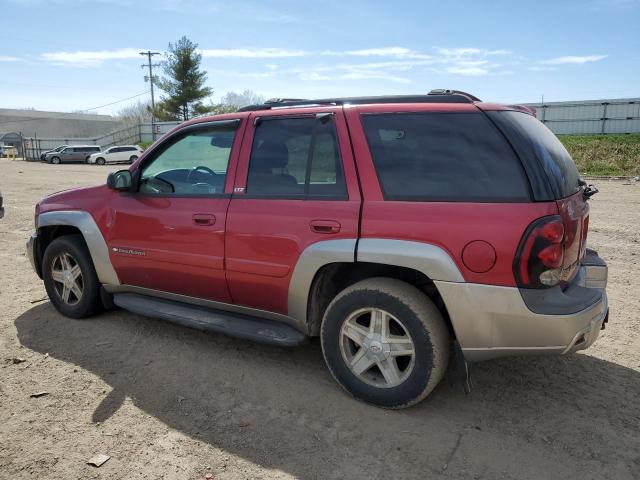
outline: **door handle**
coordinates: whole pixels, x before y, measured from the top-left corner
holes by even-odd
[[[340,232],[341,226],[339,222],[331,220],[314,220],[310,222],[310,228],[312,232],[326,234],[334,234]]]
[[[198,226],[211,226],[215,224],[216,220],[215,215],[211,214],[193,214],[192,219],[193,223]]]

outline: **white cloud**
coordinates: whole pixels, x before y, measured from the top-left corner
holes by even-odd
[[[385,72],[368,70],[364,70],[360,71],[353,71],[339,76],[340,79],[349,80],[367,80],[374,79],[385,80],[394,82],[407,84],[411,83],[411,80],[407,78],[394,75]]]
[[[500,55],[509,55],[513,52],[505,49],[488,50],[490,49],[468,47],[464,48],[442,48],[438,47],[434,50],[439,54],[448,57],[462,57],[477,56],[482,57]]]
[[[589,62],[593,62],[601,60],[607,58],[607,55],[588,55],[584,56],[562,56],[549,59],[537,62],[544,65],[552,65],[575,64],[584,64]]]
[[[474,66],[452,66],[445,69],[444,70],[446,73],[455,74],[466,76],[481,76],[489,74],[489,70],[485,68]]]
[[[310,72],[302,72],[299,74],[299,78],[304,81],[324,81],[331,80],[331,77],[328,76],[317,72],[318,71],[312,71]]]
[[[324,55],[347,56],[372,57],[370,56],[379,57],[392,57],[399,58],[422,59],[430,58],[430,56],[419,52],[402,47],[384,47],[382,48],[374,48],[343,51],[325,51],[321,53]]]
[[[98,65],[107,60],[140,58],[140,49],[128,48],[121,48],[123,49],[94,51],[56,52],[46,53],[42,54],[42,58],[47,61],[57,64],[61,64],[79,66],[89,66]]]
[[[528,68],[528,70],[541,72],[550,71],[555,71],[556,69],[555,67],[549,66],[539,66],[533,65],[535,66],[526,67]]]
[[[202,56],[206,58],[276,58],[299,57],[307,55],[308,53],[302,50],[291,50],[279,48],[234,48],[230,49],[205,49],[201,50]]]
[[[24,60],[22,59],[17,57],[11,56],[0,55],[0,62],[19,62]]]

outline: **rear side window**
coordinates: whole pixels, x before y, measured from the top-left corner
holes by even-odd
[[[363,115],[362,121],[371,153],[381,184],[385,199],[415,201],[521,202],[530,201],[528,180],[518,158],[498,130],[480,113],[430,113],[402,113]]]
[[[270,198],[343,198],[347,196],[336,133],[332,114],[316,117],[289,118],[277,117],[260,119],[256,128],[251,153],[247,183],[247,194]]]
[[[580,175],[569,153],[558,139],[545,125],[529,114],[513,111],[497,111],[488,113],[509,139],[529,170],[533,170],[528,175],[532,178],[543,176],[552,188],[551,198],[544,198],[544,191],[537,195],[538,199],[555,199],[564,198],[573,194],[579,190]],[[541,175],[535,170],[541,168],[545,172]]]

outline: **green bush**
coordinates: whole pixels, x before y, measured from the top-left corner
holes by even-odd
[[[640,176],[640,134],[630,134],[628,135],[562,135],[558,136],[571,155],[582,175],[605,176]]]

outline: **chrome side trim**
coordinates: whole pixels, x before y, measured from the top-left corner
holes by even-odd
[[[288,294],[288,315],[296,321],[298,325],[304,328],[303,332],[307,333],[307,308],[310,290],[314,278],[319,269],[325,265],[338,262],[343,263],[353,263],[355,258],[356,239],[329,240],[317,242],[307,247],[301,254],[297,262],[290,280]]]
[[[387,264],[415,269],[422,272],[431,279],[452,282],[464,282],[464,278],[450,255],[443,249],[432,244],[409,241],[388,239],[364,238],[358,242],[357,261]]]
[[[601,300],[588,308],[573,314],[563,315],[536,314],[529,310],[523,300],[518,288],[465,283],[434,281],[446,305],[453,327],[466,359],[474,361],[509,355],[552,353],[564,353],[572,350],[579,333],[589,333],[588,345],[581,345],[575,349],[585,348],[595,341],[600,327],[607,313],[608,307],[605,291]]]
[[[120,282],[110,260],[108,248],[103,236],[93,218],[88,212],[80,211],[55,211],[43,213],[38,216],[38,228],[53,226],[66,225],[78,228],[81,232],[89,249],[98,278],[102,284],[120,285]]]
[[[130,285],[125,284],[117,285],[106,285],[102,285],[106,291],[110,293],[133,293],[190,304],[218,310],[247,315],[277,321],[291,326],[302,333],[306,333],[305,326],[301,324],[296,320],[288,316],[276,313],[248,307],[194,297]]]

